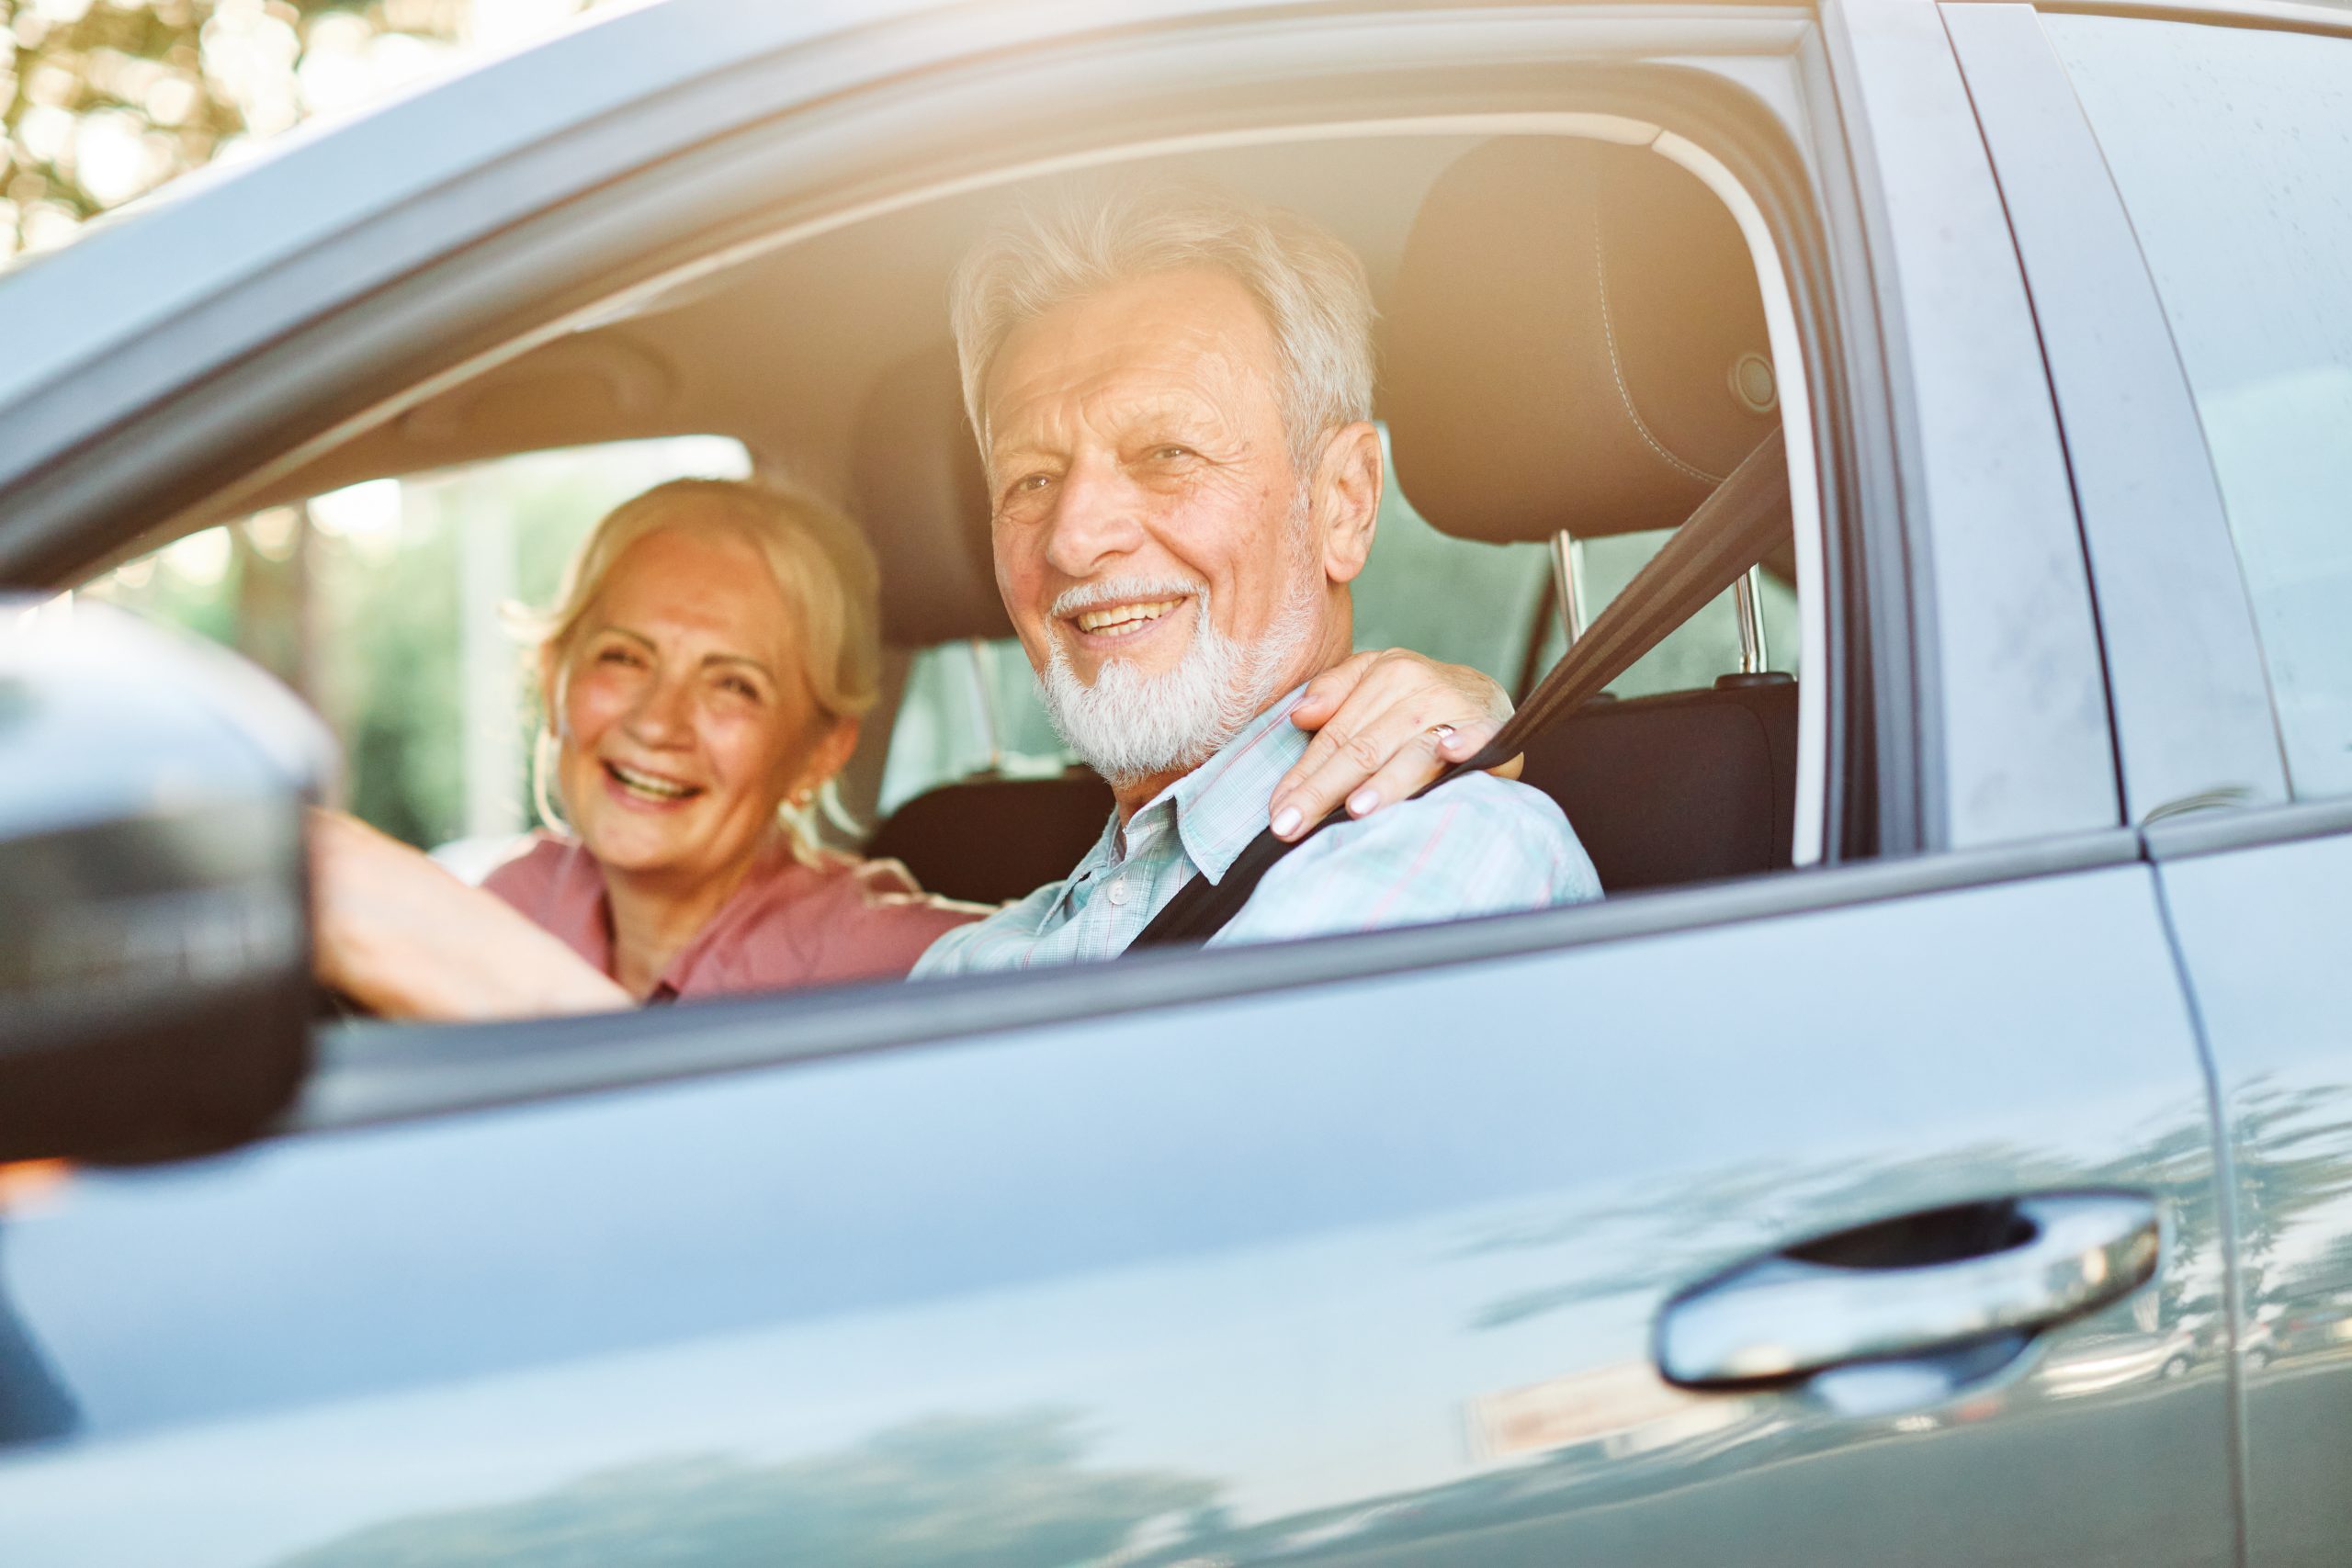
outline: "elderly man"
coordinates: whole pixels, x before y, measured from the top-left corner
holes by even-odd
[[[1268,819],[1288,838],[1340,796],[1363,819],[1316,838],[1270,876],[1226,940],[1261,939],[1539,905],[1597,893],[1589,865],[1547,798],[1483,776],[1449,785],[1442,801],[1391,806],[1491,732],[1492,682],[1403,653],[1350,658],[1348,583],[1368,551],[1382,479],[1378,440],[1361,416],[1369,401],[1368,298],[1351,256],[1304,225],[1215,203],[1156,201],[1010,232],[975,256],[961,278],[957,322],[969,396],[996,489],[995,545],[1001,583],[1063,734],[1114,783],[1119,815],[1078,874],[933,946],[915,975],[1116,954],[1179,886],[1199,871],[1216,878]],[[321,978],[390,1015],[479,1018],[628,1006],[629,993],[514,909],[360,825],[322,816],[313,824]]]
[[[1069,878],[934,942],[916,966],[917,976],[1116,956],[1193,877],[1220,878],[1268,820],[1287,839],[1307,825],[1274,797],[1309,743],[1290,716],[1307,682],[1349,657],[1352,630],[1350,588],[1372,547],[1385,467],[1371,412],[1373,308],[1361,265],[1339,241],[1301,219],[1191,186],[1153,186],[1062,200],[1022,212],[979,243],[956,274],[953,315],[967,400],[991,489],[993,552],[999,583],[1060,734],[1112,784],[1118,807],[1102,839]],[[1348,801],[1359,819],[1335,824],[1279,861],[1216,942],[1266,941],[1542,907],[1599,897],[1598,879],[1559,808],[1538,791],[1485,774],[1374,815],[1377,781]]]

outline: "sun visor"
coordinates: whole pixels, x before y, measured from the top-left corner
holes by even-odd
[[[1766,325],[1752,263],[1735,219],[1695,176],[1646,149],[1565,137],[1514,137],[1489,141],[1458,160],[1433,186],[1413,225],[1387,311],[1381,412],[1389,423],[1396,481],[1406,499],[1438,529],[1458,536],[1498,542],[1544,539],[1561,530],[1589,537],[1679,525],[1772,429],[1778,417]]]
[[[998,638],[1012,635],[993,575],[985,479],[963,409],[955,349],[944,342],[897,364],[877,378],[859,412],[853,455],[856,510],[883,567],[882,616],[884,640],[892,646],[917,647],[971,637]]]

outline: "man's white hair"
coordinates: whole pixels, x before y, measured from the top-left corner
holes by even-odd
[[[1223,272],[1249,289],[1263,312],[1283,363],[1283,384],[1276,389],[1295,468],[1304,481],[1320,439],[1338,427],[1370,417],[1374,378],[1372,331],[1374,310],[1363,267],[1345,243],[1306,219],[1193,180],[1070,182],[1030,197],[985,234],[958,266],[951,288],[951,311],[967,409],[985,458],[990,443],[982,396],[988,375],[1005,341],[1018,327],[1063,305],[1134,279],[1199,266]]]

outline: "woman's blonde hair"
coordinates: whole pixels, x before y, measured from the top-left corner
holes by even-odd
[[[568,562],[552,607],[541,614],[518,612],[512,619],[535,658],[534,674],[542,678],[542,720],[534,759],[534,796],[543,819],[562,826],[548,787],[555,739],[550,727],[563,699],[558,684],[583,621],[615,564],[634,543],[664,528],[677,526],[728,531],[752,544],[765,559],[786,602],[796,654],[821,716],[837,720],[861,718],[879,698],[879,568],[860,528],[842,513],[802,487],[779,482],[685,479],[662,483],[623,502],[598,522]],[[798,853],[810,853],[818,809],[849,833],[856,829],[841,808],[829,779],[813,803],[785,802],[778,814]]]

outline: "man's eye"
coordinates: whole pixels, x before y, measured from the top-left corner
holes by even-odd
[[[1012,493],[1033,493],[1046,488],[1051,482],[1051,477],[1043,473],[1034,473],[1023,477],[1015,481],[1012,488]]]
[[[1197,455],[1190,448],[1179,444],[1168,444],[1156,448],[1152,456],[1159,461],[1175,461],[1192,457]]]

